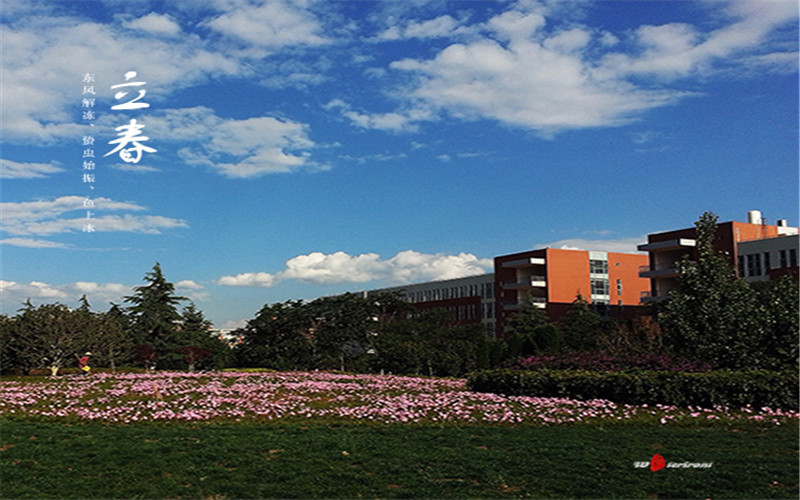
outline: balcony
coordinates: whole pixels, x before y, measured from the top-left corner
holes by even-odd
[[[657,269],[651,269],[650,266],[639,266],[639,277],[644,278],[665,278],[676,277],[680,274],[680,270],[677,267],[673,266]]]
[[[546,265],[546,259],[544,258],[531,257],[531,258],[505,262],[502,263],[501,267],[506,268],[514,268],[530,266],[539,265]]]
[[[501,287],[505,290],[515,290],[528,288],[543,287],[547,287],[546,276],[532,276],[523,281],[507,283],[502,283]]]
[[[662,241],[639,245],[637,246],[637,250],[642,251],[655,252],[686,249],[690,249],[696,247],[696,239],[678,238],[678,239]]]
[[[651,291],[642,291],[640,297],[640,303],[646,303],[657,302],[665,300],[669,297],[665,295],[653,295]]]
[[[529,299],[536,307],[544,309],[546,307],[547,299],[540,297],[533,297]],[[522,309],[522,303],[507,303],[503,305],[503,311],[518,311]]]

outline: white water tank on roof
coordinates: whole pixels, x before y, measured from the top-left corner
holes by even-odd
[[[753,224],[760,224],[762,223],[761,212],[758,210],[752,210],[748,211],[748,223]]]

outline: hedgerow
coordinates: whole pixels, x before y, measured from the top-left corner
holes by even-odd
[[[681,406],[744,408],[749,406],[755,408],[763,407],[798,410],[798,373],[757,370],[738,371],[722,370],[699,372],[651,371],[606,372],[582,370],[544,370],[486,370],[473,373],[468,377],[467,385],[470,390],[508,395],[540,397],[560,397],[583,400],[604,399],[623,404],[659,404]]]

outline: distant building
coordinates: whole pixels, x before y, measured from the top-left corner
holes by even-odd
[[[602,316],[621,317],[633,314],[638,305],[642,292],[649,288],[649,280],[638,277],[639,268],[648,262],[645,254],[614,253],[545,248],[501,256],[494,258],[494,273],[462,278],[413,284],[367,291],[367,295],[383,292],[396,292],[420,310],[437,308],[447,310],[455,322],[461,324],[482,323],[488,336],[504,337],[506,320],[521,309],[527,299],[543,309],[553,321],[563,316],[578,295],[591,302]]]
[[[750,281],[768,281],[787,275],[798,278],[798,247],[800,240],[797,234],[744,242],[738,244],[737,267],[738,275]]]
[[[373,295],[384,292],[394,292],[399,294],[403,299],[412,304],[418,310],[443,309],[449,312],[450,316],[455,323],[463,325],[479,323],[483,324],[488,335],[493,337],[495,328],[494,274],[484,274],[468,277],[435,281],[371,290],[363,293],[367,295]]]
[[[717,224],[714,248],[725,256],[740,277],[755,280],[770,279],[769,271],[774,270],[774,275],[793,273],[797,273],[797,241],[798,228],[786,226],[786,220],[779,220],[777,225],[767,225],[760,212],[753,210],[748,213],[748,222],[744,223],[731,221]],[[643,267],[640,272],[641,277],[650,279],[650,290],[645,292],[642,298],[643,302],[662,300],[668,298],[668,294],[678,286],[677,280],[679,273],[676,264],[683,256],[688,255],[690,259],[697,259],[696,243],[696,227],[649,234],[648,243],[637,246],[638,250],[648,252],[648,265]],[[790,263],[794,254],[794,265]]]

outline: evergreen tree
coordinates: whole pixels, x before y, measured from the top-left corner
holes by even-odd
[[[696,223],[697,233],[696,243],[697,261],[684,257],[678,263],[679,272],[678,285],[662,308],[659,319],[664,331],[664,343],[672,352],[680,357],[702,360],[724,368],[758,367],[759,360],[753,357],[762,340],[763,329],[758,320],[758,307],[754,291],[744,279],[738,278],[727,259],[715,251],[714,244],[717,216],[707,211]]]
[[[151,345],[158,353],[160,363],[166,368],[178,368],[181,363],[181,357],[176,351],[181,347],[177,332],[177,325],[181,319],[176,305],[187,298],[174,295],[174,285],[166,280],[157,261],[152,271],[146,274],[144,280],[150,284],[135,287],[133,296],[125,296],[124,300],[132,304],[128,309],[132,322],[132,329],[137,343],[141,345]]]
[[[598,345],[598,339],[604,331],[606,325],[601,316],[594,309],[588,301],[579,294],[570,306],[566,315],[561,321],[561,329],[563,333],[563,338],[562,345],[565,350],[579,352],[596,350]]]

